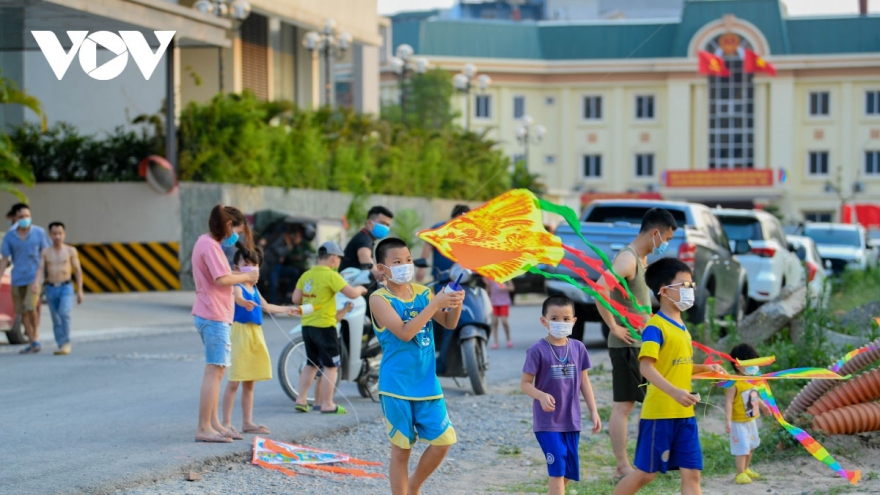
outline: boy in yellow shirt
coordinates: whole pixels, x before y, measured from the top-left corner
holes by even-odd
[[[760,415],[760,409],[763,404],[754,385],[746,381],[737,380],[726,392],[725,414],[726,418],[726,431],[730,436],[730,449],[735,458],[737,473],[734,481],[738,484],[749,484],[760,478],[759,474],[749,468],[753,452],[760,444],[756,420]],[[743,361],[759,357],[757,350],[749,344],[743,343],[732,348],[730,355],[736,360]],[[744,368],[738,365],[734,365],[737,373],[744,375],[756,375],[760,373],[758,366],[748,366]]]
[[[323,379],[320,383],[321,412],[327,414],[346,414],[346,409],[335,404],[333,400],[337,369],[340,364],[341,352],[336,329],[337,315],[335,298],[338,291],[352,299],[366,294],[366,287],[351,287],[337,271],[344,254],[336,242],[327,241],[318,248],[317,265],[304,273],[297,283],[292,299],[294,304],[311,305],[317,309],[311,314],[302,317],[302,332],[308,363],[300,374],[299,390],[306,392],[314,380],[319,368],[321,368]],[[298,412],[310,412],[306,393],[301,393],[297,399],[295,407]]]
[[[669,470],[679,470],[681,477],[681,494],[686,495],[700,494],[700,473],[702,469],[702,453],[693,407],[699,400],[699,396],[691,392],[692,374],[710,371],[725,372],[720,365],[694,365],[691,337],[682,320],[681,314],[693,305],[695,298],[695,286],[690,268],[677,258],[665,257],[656,261],[647,268],[645,276],[648,287],[660,301],[660,311],[649,320],[642,334],[643,341],[639,355],[640,371],[649,383],[642,410],[634,465],[636,470],[621,480],[614,491],[614,495],[633,494],[653,480],[658,472],[665,473]]]

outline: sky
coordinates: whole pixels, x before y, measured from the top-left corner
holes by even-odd
[[[838,14],[853,14],[858,12],[859,0],[782,0],[788,7],[789,16],[798,16]],[[378,0],[378,7],[380,15],[389,15],[401,11],[426,10],[436,8],[448,8],[454,4],[456,0]],[[869,13],[880,13],[880,0],[869,0]]]

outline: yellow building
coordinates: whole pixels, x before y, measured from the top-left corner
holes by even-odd
[[[880,17],[867,15],[814,18],[789,18],[779,0],[687,0],[678,19],[641,21],[551,22],[529,23],[445,20],[407,15],[393,19],[393,45],[406,43],[433,65],[457,73],[469,62],[493,81],[485,92],[472,91],[468,125],[475,131],[486,130],[512,158],[527,152],[529,171],[542,175],[552,195],[572,199],[593,194],[659,193],[662,197],[744,207],[778,204],[789,219],[836,220],[842,199],[871,200],[880,196]],[[698,73],[698,52],[702,50],[723,57],[731,77],[704,76]],[[516,136],[525,114],[547,129],[542,143],[525,146]],[[744,73],[742,60],[749,49],[776,67],[776,75]],[[393,77],[383,76],[386,98],[392,97]],[[460,109],[466,108],[464,96],[455,98]]]

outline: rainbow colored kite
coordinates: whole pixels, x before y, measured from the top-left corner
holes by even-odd
[[[848,353],[830,367],[830,370],[834,372],[839,372],[845,363],[851,360],[858,355],[867,352],[880,348],[880,344],[876,345],[868,346],[856,349]]]
[[[635,328],[641,328],[651,313],[650,302],[640,304],[630,290],[625,279],[611,271],[611,262],[603,251],[582,237],[577,213],[571,208],[551,203],[536,197],[529,190],[517,189],[508,192],[461,216],[455,218],[437,228],[420,232],[418,236],[433,246],[439,253],[463,266],[497,282],[502,283],[527,272],[539,274],[545,277],[564,281],[588,294],[612,313],[627,327],[634,338],[640,338]],[[582,252],[562,243],[560,238],[547,232],[543,225],[542,211],[561,215],[581,239],[600,259],[594,259]],[[627,310],[624,306],[611,300],[604,289],[591,279],[583,269],[563,257],[566,251],[591,268],[601,273],[610,288],[619,290],[635,304],[636,312]],[[566,266],[583,279],[585,286],[569,275],[544,272],[537,266],[541,265]]]
[[[365,461],[353,458],[345,454],[323,451],[277,441],[258,436],[254,438],[252,464],[280,472],[292,477],[298,474],[290,468],[297,466],[314,470],[361,477],[384,478],[382,474],[368,472],[363,470],[336,466],[330,464],[346,463],[365,466],[381,466],[381,463]]]

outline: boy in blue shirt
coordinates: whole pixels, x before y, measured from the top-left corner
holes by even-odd
[[[373,326],[383,350],[379,376],[379,393],[392,450],[389,474],[392,495],[417,495],[422,485],[441,463],[456,440],[455,432],[448,417],[441,387],[435,371],[435,350],[433,320],[448,329],[454,329],[460,317],[464,292],[439,292],[433,298],[429,287],[410,283],[415,272],[411,254],[406,243],[398,238],[388,238],[378,243],[375,253],[377,268],[385,277],[386,286],[372,294],[370,304]],[[431,444],[422,455],[413,476],[409,479],[408,466],[411,448],[417,437]]]

